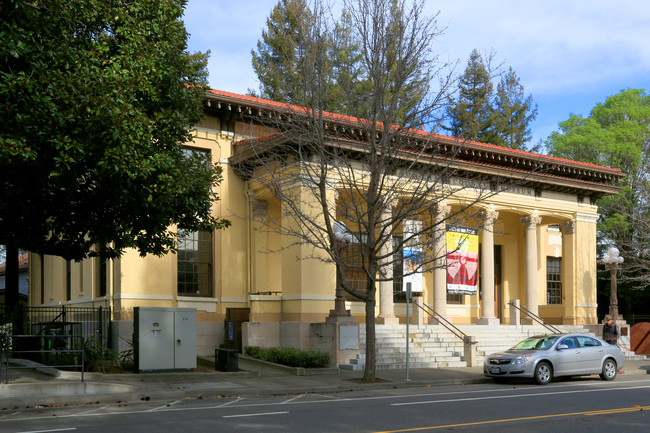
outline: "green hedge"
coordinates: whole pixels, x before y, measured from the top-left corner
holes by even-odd
[[[265,348],[257,346],[249,346],[244,349],[244,353],[251,357],[265,361],[293,367],[312,368],[325,368],[330,366],[330,357],[328,353],[315,351],[306,351],[293,348],[281,348],[275,347],[269,348]]]

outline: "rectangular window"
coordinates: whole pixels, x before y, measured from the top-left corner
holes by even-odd
[[[562,263],[561,258],[551,257],[547,257],[547,267],[546,271],[547,279],[547,304],[562,304]]]
[[[179,230],[178,234],[177,275],[177,289],[178,295],[184,296],[213,297],[212,269],[213,267],[212,246],[212,233],[205,231],[194,231],[194,232]]]
[[[360,249],[361,245],[354,241],[342,249],[341,256],[346,264],[345,273],[345,278],[349,287],[360,292],[365,292],[367,280],[365,271],[363,266],[361,253]],[[346,300],[351,301],[358,301],[360,300],[347,292],[345,292]]]
[[[399,247],[403,240],[402,236],[393,236],[393,248],[394,252],[393,261],[393,299],[395,303],[406,303],[406,293],[403,289],[403,247]]]

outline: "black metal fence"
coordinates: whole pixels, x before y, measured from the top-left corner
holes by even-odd
[[[85,307],[51,306],[46,307],[36,306],[8,306],[0,303],[0,333],[19,335],[50,336],[66,336],[81,337],[85,341],[93,340],[94,344],[110,347],[110,324],[111,312],[109,307]]]
[[[629,325],[633,325],[637,323],[644,322],[650,322],[650,315],[649,315],[628,314],[630,315],[624,315],[624,319],[626,320]]]
[[[31,369],[35,366],[27,361],[33,361],[42,366],[53,367],[59,369],[71,369],[81,371],[81,381],[84,381],[85,362],[84,357],[85,351],[84,340],[81,336],[65,335],[18,335],[0,334],[0,361],[4,375],[5,383],[9,383],[9,371],[13,369]],[[16,359],[22,360],[22,364],[16,364]]]

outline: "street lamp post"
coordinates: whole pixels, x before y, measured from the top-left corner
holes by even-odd
[[[611,278],[611,290],[610,297],[609,314],[605,317],[605,321],[610,318],[614,321],[621,320],[622,318],[619,314],[618,308],[617,291],[617,272],[621,267],[622,263],[624,262],[624,258],[619,255],[619,250],[614,247],[610,247],[603,259],[606,269],[610,270]]]

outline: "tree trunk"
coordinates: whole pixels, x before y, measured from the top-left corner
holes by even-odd
[[[19,296],[19,268],[18,249],[15,245],[9,244],[6,247],[5,293],[5,303],[7,311],[11,311],[13,308],[18,306]]]
[[[376,362],[375,343],[376,339],[375,334],[375,296],[365,302],[365,308],[366,344],[366,356],[364,372],[362,380],[364,382],[374,382],[376,378]]]

